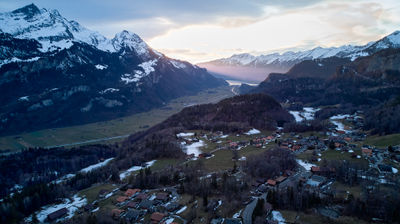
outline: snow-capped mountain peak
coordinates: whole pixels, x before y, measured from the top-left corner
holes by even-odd
[[[0,13],[0,31],[6,33],[10,34],[17,38],[24,39],[35,39],[42,45],[41,52],[51,52],[71,47],[74,42],[83,42],[92,45],[101,50],[111,52],[117,52],[124,48],[124,50],[133,50],[140,56],[149,54],[149,48],[145,42],[137,35],[125,30],[115,35],[114,39],[109,39],[97,32],[88,29],[84,27],[77,22],[72,20],[68,20],[60,15],[57,10],[39,9],[36,5],[31,4],[10,12]]]
[[[34,16],[41,13],[40,9],[34,4],[32,2],[32,4],[25,6],[21,8],[17,9],[13,11],[12,12],[12,13],[17,14],[24,14],[26,19],[32,18]]]
[[[148,46],[137,34],[130,32],[126,30],[124,30],[119,33],[117,33],[113,39],[111,41],[113,46],[116,51],[120,51],[123,47],[124,50],[128,49],[129,50],[134,50],[137,54],[141,56],[148,55],[149,51],[149,47]]]
[[[380,49],[395,48],[399,48],[400,46],[400,31],[395,31],[389,35],[379,40],[375,43],[372,46],[372,47]]]

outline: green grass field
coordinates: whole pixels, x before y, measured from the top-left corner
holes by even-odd
[[[388,147],[390,145],[394,146],[395,145],[399,145],[400,143],[400,134],[390,134],[392,135],[380,136],[375,135],[373,136],[368,136],[364,142],[364,143],[369,145],[373,145],[377,147],[384,148]]]
[[[227,86],[218,88],[206,90],[199,93],[197,95],[181,97],[173,100],[163,107],[151,110],[147,112],[137,114],[112,120],[62,128],[46,129],[17,135],[0,137],[0,150],[8,150],[13,151],[28,147],[47,147],[68,144],[82,143],[89,140],[93,140],[97,139],[96,143],[102,143],[106,142],[110,143],[122,140],[122,138],[110,140],[100,140],[100,139],[131,134],[149,127],[161,122],[173,114],[177,113],[185,107],[196,104],[213,103],[232,96],[231,87]]]

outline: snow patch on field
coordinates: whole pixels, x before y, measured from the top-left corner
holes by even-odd
[[[96,164],[89,166],[80,170],[80,172],[85,173],[87,173],[95,169],[97,169],[106,165],[112,160],[115,158],[110,158],[108,159],[107,159],[102,162],[100,162]]]
[[[158,160],[151,160],[153,161],[146,162],[144,167],[142,166],[134,166],[125,171],[120,174],[120,179],[122,180],[129,176],[131,173],[148,167],[150,167]]]
[[[29,101],[29,96],[24,96],[22,97],[21,97],[17,100],[22,101]]]
[[[205,145],[203,141],[201,139],[200,141],[192,143],[193,144],[187,145],[185,146],[184,149],[185,150],[187,155],[189,155],[193,154],[197,157],[203,152],[199,149]]]
[[[167,221],[166,219],[164,223],[167,224],[171,224],[174,220],[174,218],[168,218]]]
[[[351,132],[350,131],[345,129],[345,128],[344,124],[339,120],[341,120],[345,119],[351,116],[352,115],[344,114],[345,115],[338,114],[340,115],[336,115],[329,118],[330,122],[336,126],[336,130],[339,131],[343,131],[347,133]]]
[[[262,133],[258,130],[253,128],[254,129],[252,129],[245,133],[247,135],[251,135],[258,134]]]
[[[314,120],[315,114],[315,113],[321,109],[318,108],[308,107],[304,107],[302,111],[289,111],[289,113],[293,115],[296,121],[297,122],[301,122],[305,120]]]
[[[194,133],[189,133],[191,132],[187,133],[180,133],[176,135],[179,139],[179,137],[185,138],[183,137],[189,137],[194,135]]]
[[[56,180],[52,182],[58,184],[73,178],[74,176],[75,178],[75,174],[68,174],[61,177]]]
[[[285,224],[286,222],[286,221],[283,217],[281,213],[278,211],[272,211],[272,219],[276,221],[278,221],[279,224]]]
[[[42,207],[41,211],[39,211],[36,215],[41,224],[42,224],[47,217],[47,215],[60,209],[64,208],[68,209],[68,213],[66,217],[64,218],[67,219],[72,218],[75,212],[80,208],[86,204],[87,202],[86,198],[82,197],[77,196],[79,195],[74,195],[72,199],[73,200],[69,199],[68,198],[64,199],[63,203],[55,205],[50,205]]]
[[[110,93],[117,92],[120,90],[118,89],[112,88],[108,88],[100,91],[98,92],[103,95],[104,94]]]
[[[309,171],[309,169],[310,171],[312,166],[317,166],[314,164],[310,163],[302,161],[303,160],[296,159],[297,163],[305,169]]]
[[[300,116],[300,112],[298,111],[289,111],[289,113],[293,115],[295,119],[296,122],[301,122],[305,119],[304,118]]]
[[[101,70],[107,69],[108,67],[108,65],[104,65],[99,64],[95,65],[96,69]]]

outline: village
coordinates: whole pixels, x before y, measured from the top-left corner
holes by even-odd
[[[249,181],[248,177],[242,169],[247,157],[275,147],[286,148],[295,154],[298,167],[293,170],[286,170],[279,175],[269,179],[257,178],[250,178],[250,191],[245,202],[234,214],[224,212],[224,206],[230,203],[222,197],[210,199],[206,205],[208,209],[215,210],[217,215],[210,222],[215,224],[224,223],[240,223],[249,224],[254,222],[252,218],[258,201],[264,199],[267,223],[285,223],[285,215],[276,210],[271,203],[267,202],[268,192],[294,188],[300,186],[309,192],[317,194],[320,198],[329,197],[360,197],[361,191],[359,186],[348,186],[336,180],[337,170],[333,167],[328,165],[330,160],[338,159],[359,165],[360,169],[355,171],[356,179],[363,181],[368,181],[370,188],[378,187],[382,185],[388,186],[396,184],[397,175],[400,156],[400,146],[392,146],[385,148],[379,148],[363,143],[367,135],[360,130],[363,124],[361,115],[339,115],[331,118],[332,125],[327,133],[284,133],[282,127],[273,132],[268,132],[252,129],[247,132],[231,136],[220,132],[195,131],[184,133],[177,133],[177,139],[187,156],[181,163],[186,164],[202,161],[210,172],[201,179],[211,179],[213,174],[219,174],[224,170],[229,170],[228,174],[240,181]],[[187,201],[187,195],[181,193],[178,186],[173,186],[157,189],[143,189],[133,188],[123,181],[119,184],[106,187],[97,186],[94,191],[96,195],[93,200],[79,208],[77,214],[94,213],[101,211],[106,212],[108,216],[117,222],[134,223],[193,223],[192,212],[200,207],[200,199],[193,198]],[[69,213],[68,209],[64,207],[47,214],[43,221],[52,222],[65,220]],[[340,217],[340,208],[322,207],[316,210],[317,214],[332,219]],[[158,161],[153,161],[142,167],[136,167],[129,172],[119,175],[137,175],[140,169],[152,169]]]

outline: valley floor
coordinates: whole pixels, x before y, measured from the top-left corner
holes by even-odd
[[[129,135],[146,129],[162,121],[172,115],[178,112],[185,107],[192,106],[197,104],[214,103],[234,95],[231,85],[217,88],[205,90],[196,95],[181,97],[173,100],[161,108],[157,108],[149,111],[128,116],[112,120],[62,128],[57,128],[41,130],[28,133],[23,133],[16,135],[0,137],[0,152],[10,152],[29,147],[45,147],[47,148],[65,146],[66,147],[86,144],[101,143],[107,142],[110,143],[120,141]]]

